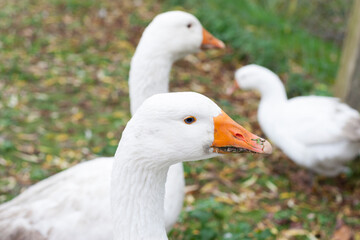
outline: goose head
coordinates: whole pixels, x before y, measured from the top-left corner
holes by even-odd
[[[244,152],[263,153],[272,153],[271,145],[265,140],[251,133],[235,122],[210,99],[200,94],[191,92],[184,92],[180,93],[166,93],[154,95],[146,100],[137,111],[126,127],[122,139],[133,138],[130,141],[136,142],[136,146],[146,146],[141,151],[152,161],[166,161],[170,164],[185,161],[192,161],[204,159],[216,156],[221,153],[240,153]]]
[[[177,60],[189,54],[200,51],[201,47],[224,48],[225,46],[223,42],[217,39],[204,29],[198,19],[191,14],[180,11],[170,11],[157,15],[144,31],[140,42],[138,48],[151,48],[150,51],[159,54],[170,54],[173,60]]]
[[[277,92],[277,87],[283,89],[283,85],[281,81],[275,73],[264,67],[255,64],[251,64],[240,68],[235,72],[235,80],[233,86],[226,91],[228,95],[232,94],[238,87],[244,90],[257,90],[263,95]]]

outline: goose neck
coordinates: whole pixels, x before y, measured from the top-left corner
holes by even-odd
[[[265,84],[261,87],[260,91],[261,95],[261,104],[265,105],[265,103],[268,104],[278,104],[283,103],[287,101],[287,97],[285,88],[283,84],[279,81],[274,81],[273,83],[269,84]]]
[[[167,173],[169,166],[156,166],[146,159],[139,159],[145,157],[136,157],[136,151],[123,151],[120,149],[116,155],[112,173],[111,190],[111,202],[114,227],[114,240],[139,240],[146,239],[167,240],[165,228],[164,215],[164,206],[165,184]]]
[[[149,97],[155,94],[169,92],[169,77],[171,69],[174,59],[170,55],[162,54],[155,55],[153,54],[146,54],[136,53],[133,58],[131,64],[129,79],[129,88],[131,109],[131,113],[134,114],[138,107]]]

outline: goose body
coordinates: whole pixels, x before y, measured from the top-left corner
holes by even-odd
[[[341,102],[337,98],[320,96],[305,96],[288,99],[287,98],[284,86],[278,76],[269,70],[263,67],[255,65],[249,65],[239,69],[235,75],[237,83],[241,89],[251,89],[258,90],[261,94],[261,99],[258,110],[258,120],[261,127],[265,134],[287,155],[295,162],[299,165],[307,168],[319,174],[326,176],[335,176],[347,170],[345,164],[357,157],[360,152],[360,116],[358,112],[347,105]]]
[[[232,120],[211,100],[200,94],[187,92],[183,93],[175,93],[159,94],[147,99],[129,122],[123,134],[116,152],[111,183],[111,201],[114,224],[114,240],[167,240],[164,218],[164,204],[165,184],[167,172],[170,166],[179,162],[200,160],[215,156],[229,149],[240,152],[247,151],[263,153],[271,153],[271,146],[265,140],[257,141],[258,137],[248,132]]]
[[[43,180],[32,186],[10,202],[5,203],[0,206],[0,240],[10,240],[74,239],[112,239],[112,230],[109,193],[110,191],[110,175],[114,158],[99,158],[93,160],[84,162],[77,165]],[[82,187],[86,185],[90,187]]]
[[[112,229],[110,209],[110,174],[114,158],[99,158],[78,165],[44,180],[31,187],[14,199],[0,206],[0,234],[0,240],[9,240],[32,239],[28,236],[34,236],[33,239],[61,240],[65,239],[80,240],[84,239],[91,240],[112,239]],[[132,60],[129,81],[131,109],[132,115],[146,98],[154,94],[168,91],[169,74],[174,61],[190,53],[199,51],[202,45],[211,45],[219,48],[224,47],[223,43],[204,30],[199,22],[193,15],[178,11],[174,11],[158,15],[146,29]],[[165,225],[168,232],[175,222],[182,208],[184,193],[184,179],[182,162],[170,167],[167,179],[165,199]]]

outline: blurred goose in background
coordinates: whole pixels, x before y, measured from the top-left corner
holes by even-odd
[[[217,156],[221,153],[238,152],[271,153],[271,145],[266,141],[247,131],[235,122],[212,101],[201,94],[189,92],[169,93],[155,95],[146,100],[126,126],[115,155],[111,184],[111,197],[112,213],[114,221],[114,240],[167,239],[164,223],[164,196],[166,176],[170,165],[180,162],[201,160]]]
[[[189,54],[198,52],[203,48],[224,48],[225,46],[223,42],[217,39],[204,29],[198,19],[194,16],[188,13],[180,11],[171,11],[157,15],[144,31],[131,62],[131,66],[129,80],[129,84],[131,113],[134,114],[143,101],[154,94],[169,92],[169,76],[173,63]]]
[[[309,169],[321,175],[332,177],[337,175],[347,170],[344,165],[355,158],[360,154],[360,116],[358,112],[347,105],[340,102],[338,98],[319,96],[310,96],[296,97],[288,100],[284,86],[279,77],[268,69],[264,67],[252,64],[238,69],[235,74],[236,83],[241,89],[250,90],[258,90],[261,95],[261,99],[258,110],[258,120],[261,127],[267,137],[295,162],[299,165]]]
[[[112,226],[110,206],[110,175],[114,158],[98,158],[80,164],[44,180],[31,187],[14,199],[0,206],[0,240],[9,239],[36,239],[70,239],[75,240],[84,239],[91,240],[112,239]],[[178,59],[188,54],[200,51],[200,47],[207,46],[218,48],[223,48],[224,44],[202,28],[201,24],[193,15],[178,11],[173,11],[160,14],[151,22],[144,32],[131,63],[129,83],[130,91],[131,112],[134,113],[144,100],[151,95],[168,91],[169,76],[172,64]],[[166,184],[165,203],[165,225],[168,232],[176,221],[182,207],[184,194],[184,180],[182,163],[178,163],[170,168]],[[1,234],[6,230],[8,235]]]

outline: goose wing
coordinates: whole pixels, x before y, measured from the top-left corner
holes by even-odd
[[[110,181],[111,169],[113,161],[112,158],[100,158],[76,165],[76,166],[50,177],[34,185],[12,200],[0,206],[0,240],[23,239],[21,236],[25,236],[30,239],[28,236],[34,236],[34,239],[72,239],[76,240],[83,239],[111,239],[112,235],[112,231],[109,194],[110,190]]]
[[[307,145],[324,144],[345,141],[360,141],[360,117],[359,113],[345,104],[340,102],[339,99],[330,97],[309,96],[305,97],[297,97],[289,100],[280,114],[277,126],[297,140]]]

